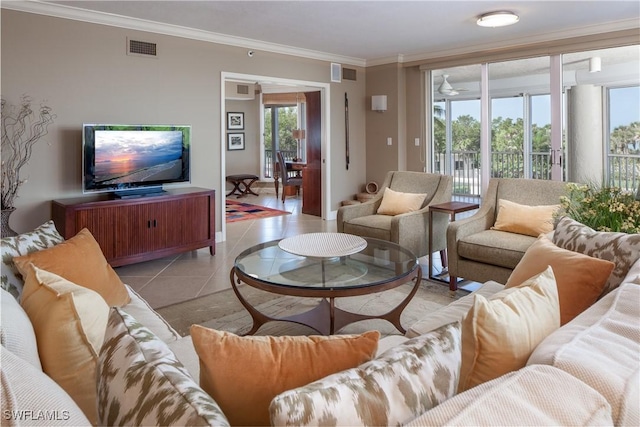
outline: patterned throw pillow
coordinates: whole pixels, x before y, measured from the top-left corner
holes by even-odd
[[[103,346],[100,352],[97,376],[98,406],[99,425],[149,425],[174,426],[195,425],[229,426],[227,419],[216,402],[198,386],[186,369],[176,358],[169,348],[148,329],[122,310],[114,307],[110,313]]]
[[[589,256],[614,262],[615,266],[605,285],[603,293],[607,293],[618,287],[636,260],[640,259],[640,235],[615,232],[598,232],[583,224],[568,217],[563,217],[559,222],[554,233],[553,242],[559,247],[581,253]]]
[[[284,426],[321,425],[325,426],[346,425],[360,425],[375,426],[404,424],[453,396],[457,389],[461,359],[461,337],[460,322],[454,322],[392,348],[373,360],[358,367],[329,376],[305,386],[282,393],[274,398],[270,407],[272,425]]]
[[[64,241],[63,237],[59,234],[54,225],[53,221],[48,221],[30,232],[11,237],[6,237],[1,239],[1,254],[2,258],[1,287],[13,295],[16,299],[20,300],[24,283],[24,279],[13,262],[13,258],[19,256],[26,255],[33,252],[52,247]]]

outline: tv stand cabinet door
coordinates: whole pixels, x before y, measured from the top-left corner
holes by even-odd
[[[75,225],[70,233],[65,233],[65,239],[69,239],[84,228],[88,229],[98,243],[104,255],[107,260],[114,258],[116,255],[116,244],[114,231],[116,227],[116,219],[118,212],[118,207],[105,207],[86,209],[79,209],[75,211]]]
[[[121,207],[117,215],[115,231],[115,239],[116,243],[115,258],[125,258],[142,254],[156,250],[161,248],[161,237],[158,231],[158,225],[163,226],[166,222],[166,216],[161,204],[155,203],[145,203]]]
[[[196,242],[206,242],[210,237],[208,222],[202,219],[209,217],[209,198],[203,196],[129,206],[122,207],[117,217],[115,258],[134,256],[140,254],[163,250],[167,248],[176,248]]]

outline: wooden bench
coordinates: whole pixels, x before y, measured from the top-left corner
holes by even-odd
[[[237,199],[245,196],[248,194],[259,195],[251,190],[251,185],[260,178],[256,175],[250,174],[237,174],[235,175],[230,175],[226,176],[226,181],[232,183],[234,187],[226,196],[228,197],[234,194],[237,194]]]

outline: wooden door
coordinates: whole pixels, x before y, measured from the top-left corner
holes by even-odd
[[[306,141],[307,159],[307,165],[303,173],[303,200],[302,213],[321,217],[322,171],[321,144],[321,92],[305,92],[306,99],[307,117]]]

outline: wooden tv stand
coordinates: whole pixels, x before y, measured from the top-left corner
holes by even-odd
[[[88,196],[52,201],[52,217],[57,229],[65,239],[69,239],[82,229],[87,228],[93,235],[99,244],[108,262],[115,267],[164,257],[209,246],[210,255],[215,255],[215,190],[199,188],[179,188],[169,190],[160,195],[123,199],[114,199],[107,195]]]

